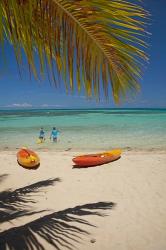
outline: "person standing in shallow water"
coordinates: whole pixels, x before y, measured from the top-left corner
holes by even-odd
[[[57,127],[53,127],[50,137],[50,141],[52,138],[53,142],[57,142],[58,135],[59,131],[55,128]]]
[[[43,128],[41,127],[39,134],[39,139],[42,143],[45,139],[45,133]]]

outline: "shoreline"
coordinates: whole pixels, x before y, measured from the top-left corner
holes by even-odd
[[[97,153],[109,151],[116,149],[121,149],[122,151],[122,153],[130,153],[128,152],[135,153],[149,153],[153,152],[158,153],[166,153],[166,148],[160,148],[162,149],[154,148],[145,149],[133,148],[128,147],[126,148],[117,148],[103,149],[105,148],[97,149],[88,149],[90,150],[84,149],[78,149],[76,150],[75,148],[67,147],[66,149],[48,148],[40,148],[26,147],[36,152],[48,152],[53,153],[58,152],[56,153],[71,152],[85,153],[88,154],[93,153]],[[23,147],[18,148],[20,147],[13,148],[7,147],[3,147],[5,148],[0,148],[0,153],[3,152],[16,152],[22,148]]]

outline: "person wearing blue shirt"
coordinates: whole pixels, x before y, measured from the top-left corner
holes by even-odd
[[[53,142],[57,142],[57,139],[59,131],[55,128],[57,127],[53,127],[50,137],[50,140],[53,139]]]

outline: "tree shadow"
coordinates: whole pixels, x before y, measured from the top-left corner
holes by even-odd
[[[99,203],[94,203],[77,206],[73,208],[69,208],[61,211],[52,213],[44,216],[31,222],[19,227],[12,228],[1,233],[0,234],[0,242],[1,250],[9,249],[10,250],[19,250],[17,249],[26,250],[45,250],[44,245],[40,242],[40,238],[44,239],[47,243],[53,246],[59,250],[67,249],[71,250],[75,248],[74,243],[81,243],[82,237],[89,235],[89,232],[84,229],[79,228],[81,225],[94,226],[85,219],[80,218],[83,216],[92,215],[103,216],[107,216],[99,211],[108,210],[113,208],[115,204],[111,202],[97,202]]]
[[[84,237],[91,234],[86,230],[86,227],[96,227],[88,221],[86,216],[98,216],[103,217],[107,215],[103,211],[112,209],[116,204],[112,202],[100,202],[81,205],[66,209],[61,211],[55,212],[45,215],[41,214],[42,211],[33,212],[30,204],[36,202],[33,198],[32,194],[37,193],[47,186],[54,185],[58,181],[62,181],[58,178],[41,181],[15,190],[7,190],[0,193],[0,223],[8,221],[11,222],[11,220],[21,218],[19,217],[40,213],[39,218],[31,221],[23,225],[11,228],[7,230],[0,232],[0,250],[45,250],[44,246],[43,241],[52,246],[56,249],[61,250],[66,249],[70,250],[74,249],[76,244],[81,243]],[[0,181],[2,181],[8,175],[0,175]],[[86,218],[83,218],[84,215]]]
[[[38,212],[33,212],[31,211],[32,207],[30,205],[31,203],[35,203],[37,202],[33,200],[32,194],[40,192],[46,187],[50,186],[55,184],[55,182],[61,182],[60,178],[56,178],[52,179],[49,179],[32,184],[15,190],[7,190],[0,192],[0,222],[10,221],[10,220],[27,215],[31,215],[35,213],[40,213]],[[2,180],[8,175],[1,175],[0,178],[0,182],[4,181]]]

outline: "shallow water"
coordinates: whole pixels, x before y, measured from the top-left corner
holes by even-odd
[[[92,110],[88,109],[84,110],[45,110],[0,110],[0,149],[10,150],[24,146],[30,147],[34,149],[65,150],[107,150],[114,148],[118,148],[138,150],[166,150],[166,109],[96,109]],[[49,141],[50,132],[53,126],[56,126],[60,131],[58,143],[54,143]],[[45,143],[39,144],[36,143],[40,127],[44,127],[46,134],[46,139]]]

